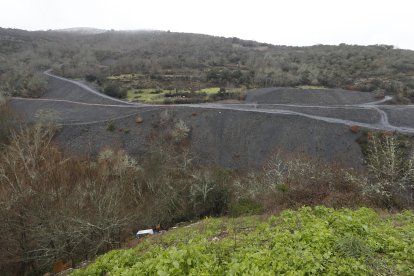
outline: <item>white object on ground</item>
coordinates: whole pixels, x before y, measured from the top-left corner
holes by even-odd
[[[145,230],[139,230],[136,234],[137,238],[138,237],[145,235],[153,235],[154,233],[153,229],[147,229]]]

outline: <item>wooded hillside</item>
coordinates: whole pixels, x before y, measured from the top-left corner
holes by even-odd
[[[47,84],[41,73],[52,66],[56,73],[73,78],[86,78],[101,84],[107,81],[107,77],[125,74],[138,74],[142,79],[153,80],[161,89],[199,88],[203,86],[238,87],[299,86],[304,85],[345,88],[350,90],[373,91],[397,95],[397,102],[412,102],[414,98],[414,51],[395,49],[389,45],[359,46],[342,44],[338,46],[317,45],[310,47],[298,47],[278,46],[233,38],[226,38],[203,35],[155,31],[139,31],[133,32],[111,31],[95,34],[72,33],[55,31],[31,32],[13,29],[0,29],[0,89],[13,95],[34,97],[39,95]]]

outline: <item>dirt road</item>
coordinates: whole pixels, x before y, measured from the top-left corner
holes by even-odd
[[[267,88],[249,92],[245,104],[226,104],[214,103],[179,105],[153,105],[130,103],[104,95],[81,82],[56,76],[47,71],[49,78],[49,87],[43,97],[38,99],[16,98],[11,99],[11,106],[24,114],[27,120],[33,120],[39,110],[54,110],[64,128],[57,138],[68,152],[88,152],[95,153],[107,146],[114,146],[124,148],[132,154],[138,154],[145,152],[148,134],[155,130],[151,123],[162,110],[168,109],[179,119],[184,120],[191,128],[191,144],[192,152],[200,162],[210,163],[233,167],[256,166],[268,157],[269,153],[276,151],[300,152],[318,157],[329,161],[336,160],[354,166],[359,166],[362,161],[360,149],[356,141],[357,136],[349,131],[349,126],[356,125],[366,129],[392,131],[414,135],[414,125],[410,119],[414,117],[414,106],[399,106],[383,105],[389,98],[377,101],[371,93],[352,92],[341,90],[307,90],[287,88]],[[106,131],[108,122],[114,122],[118,131],[110,132]],[[134,122],[138,114],[144,118],[144,123],[138,126]]]

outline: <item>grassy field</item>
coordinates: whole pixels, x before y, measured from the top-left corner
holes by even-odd
[[[135,248],[123,250],[115,250],[97,258],[95,262],[85,269],[75,271],[73,275],[314,275],[414,275],[414,213],[406,211],[400,214],[379,214],[371,209],[363,208],[357,210],[343,209],[336,210],[324,207],[303,207],[297,211],[287,210],[278,215],[266,218],[255,216],[236,218],[208,218],[188,226],[170,230],[166,233],[144,238]]]
[[[246,91],[246,87],[231,87],[221,88],[189,75],[170,75],[166,74],[153,77],[146,76],[141,74],[124,74],[108,77],[107,80],[116,83],[123,89],[127,90],[127,101],[157,104],[189,103],[217,101],[227,99],[236,99],[243,98]],[[193,81],[188,80],[193,78]]]
[[[147,103],[163,103],[164,99],[164,95],[167,93],[172,92],[172,90],[164,90],[148,88],[146,89],[132,89],[128,90],[127,96],[127,100],[132,102],[133,101]]]
[[[174,90],[152,88],[136,89],[129,89],[127,95],[127,100],[133,102],[138,102],[155,104],[159,104],[166,103],[166,101],[173,99],[181,98],[182,99],[187,98],[190,100],[196,98],[195,101],[202,102],[215,101],[214,96],[219,95],[220,87],[212,87],[208,88],[204,88],[193,92],[183,90],[178,93]],[[241,94],[245,92],[245,88],[231,88],[226,90],[226,94],[227,93],[236,97]],[[173,96],[175,93],[177,96]],[[170,95],[169,97],[166,95]]]

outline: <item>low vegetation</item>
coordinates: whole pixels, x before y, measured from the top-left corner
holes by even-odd
[[[209,87],[211,88],[206,88],[195,91],[184,91],[156,89],[148,88],[150,89],[132,89],[128,90],[127,97],[128,101],[139,102],[157,104],[172,104],[195,103],[207,102],[225,100],[244,100],[246,92],[246,88],[232,88],[228,89],[216,87]]]
[[[370,206],[395,211],[413,207],[411,179],[413,167],[412,161],[402,162],[406,155],[396,153],[400,146],[397,139],[391,148],[391,137],[384,135],[367,141],[367,150],[371,155],[367,159],[368,172],[360,172],[321,162],[308,157],[277,154],[273,155],[259,171],[241,171],[210,167],[201,167],[195,164],[188,146],[192,130],[183,119],[176,119],[172,111],[167,110],[157,115],[153,122],[154,131],[148,139],[148,152],[139,158],[133,158],[122,151],[106,148],[96,158],[84,157],[66,157],[52,142],[53,135],[60,129],[53,116],[46,111],[39,114],[37,123],[20,129],[12,129],[9,142],[1,149],[0,158],[0,231],[1,235],[0,270],[2,275],[31,273],[37,274],[51,270],[53,264],[59,261],[75,266],[80,262],[119,247],[139,229],[150,228],[159,223],[167,229],[179,222],[195,220],[209,216],[219,216],[228,215],[232,217],[265,213],[278,213],[282,210],[321,205],[334,208]],[[344,272],[358,263],[362,272],[372,268],[366,261],[350,259],[350,263],[344,263]],[[223,269],[230,269],[225,248],[217,247],[219,251],[223,249]],[[349,246],[339,235],[334,241],[335,246]],[[395,266],[388,267],[388,257],[384,256],[386,269],[401,269]],[[389,167],[390,155],[397,166]],[[331,260],[340,263],[348,260],[348,258]],[[361,238],[351,238],[351,246]],[[328,271],[330,266],[324,265],[323,271]],[[249,272],[249,267],[238,267]],[[306,266],[297,269],[312,269]],[[259,233],[250,237],[254,240]]]
[[[414,213],[406,211],[400,214],[379,214],[370,209],[364,208],[353,211],[349,209],[332,209],[318,206],[313,208],[303,207],[296,211],[290,210],[283,211],[280,215],[264,219],[259,217],[246,217],[234,219],[223,218],[219,219],[207,218],[195,224],[145,239],[134,248],[126,250],[115,250],[97,258],[93,264],[82,270],[75,271],[73,275],[236,275],[312,274],[323,275],[408,275],[414,274]]]

